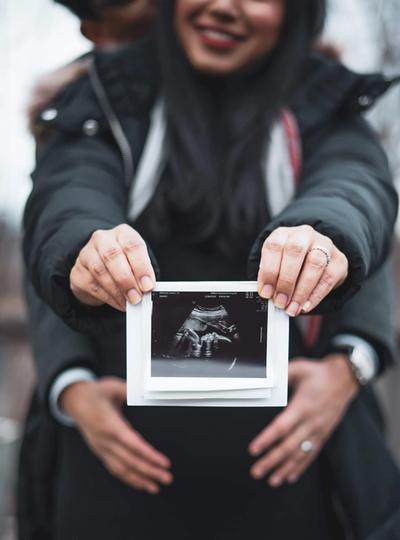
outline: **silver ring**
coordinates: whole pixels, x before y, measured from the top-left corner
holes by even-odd
[[[314,444],[309,440],[305,440],[301,443],[300,448],[305,454],[306,454],[310,453],[313,449],[314,448]]]
[[[309,249],[308,253],[310,253],[315,250],[322,252],[326,257],[326,263],[325,267],[326,267],[330,264],[331,260],[331,255],[327,249],[321,246],[314,246]]]

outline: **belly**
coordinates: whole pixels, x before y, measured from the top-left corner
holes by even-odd
[[[152,444],[170,458],[173,464],[174,473],[186,478],[224,477],[233,475],[247,482],[249,475],[249,469],[253,460],[248,453],[248,446],[252,439],[275,417],[279,410],[275,408],[233,408],[179,407],[132,407],[125,412],[133,426]]]

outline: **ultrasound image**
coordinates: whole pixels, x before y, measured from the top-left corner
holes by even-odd
[[[153,377],[225,377],[266,378],[266,354],[267,304],[255,293],[236,292],[232,293],[163,292],[153,293],[152,336],[152,354],[151,373]]]

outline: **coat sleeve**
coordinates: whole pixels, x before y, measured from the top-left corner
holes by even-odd
[[[38,297],[34,289],[30,283],[26,283],[26,296],[30,325],[30,331],[34,364],[36,374],[38,395],[43,405],[47,408],[50,388],[57,376],[65,370],[76,367],[84,367],[96,373],[98,372],[98,363],[93,345],[89,336],[73,331]]]
[[[119,326],[122,322],[120,313],[106,306],[98,308],[87,308],[78,304],[69,288],[69,273],[81,248],[85,245],[94,231],[100,229],[110,229],[126,221],[127,188],[125,183],[121,160],[117,150],[100,138],[93,137],[56,135],[40,152],[36,169],[33,174],[33,188],[27,203],[24,216],[24,227],[25,231],[23,249],[29,277],[40,297],[66,322],[75,329],[90,332],[95,329],[101,331],[100,326],[106,325],[108,330],[115,325]]]
[[[331,293],[318,307],[316,311],[321,312],[337,309],[360,288],[360,284],[382,264],[388,254],[398,206],[398,198],[391,180],[387,159],[376,138],[364,120],[357,116],[340,118],[323,132],[316,134],[305,142],[304,167],[300,186],[295,198],[282,212],[271,221],[258,238],[251,252],[249,260],[249,274],[251,279],[256,279],[263,242],[273,230],[281,226],[291,227],[306,224],[310,225],[320,233],[330,237],[338,249],[344,252],[349,262],[349,276],[343,285]]]
[[[342,334],[354,334],[364,339],[373,346],[378,355],[381,372],[391,366],[397,359],[398,354],[396,342],[395,316],[394,312],[395,304],[395,291],[391,264],[385,263],[380,269],[367,279],[359,292],[354,295],[338,312],[334,312],[324,317],[320,339],[317,348],[316,355],[323,356],[329,352],[333,337]]]

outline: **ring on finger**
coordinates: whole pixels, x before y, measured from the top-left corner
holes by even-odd
[[[303,441],[302,441],[300,445],[300,448],[303,453],[308,454],[313,450],[314,446],[313,442],[311,440],[307,439]]]
[[[332,257],[330,253],[325,247],[321,246],[314,246],[309,249],[308,253],[310,253],[313,251],[319,251],[323,253],[326,257],[326,263],[325,267],[326,267],[330,264]]]

